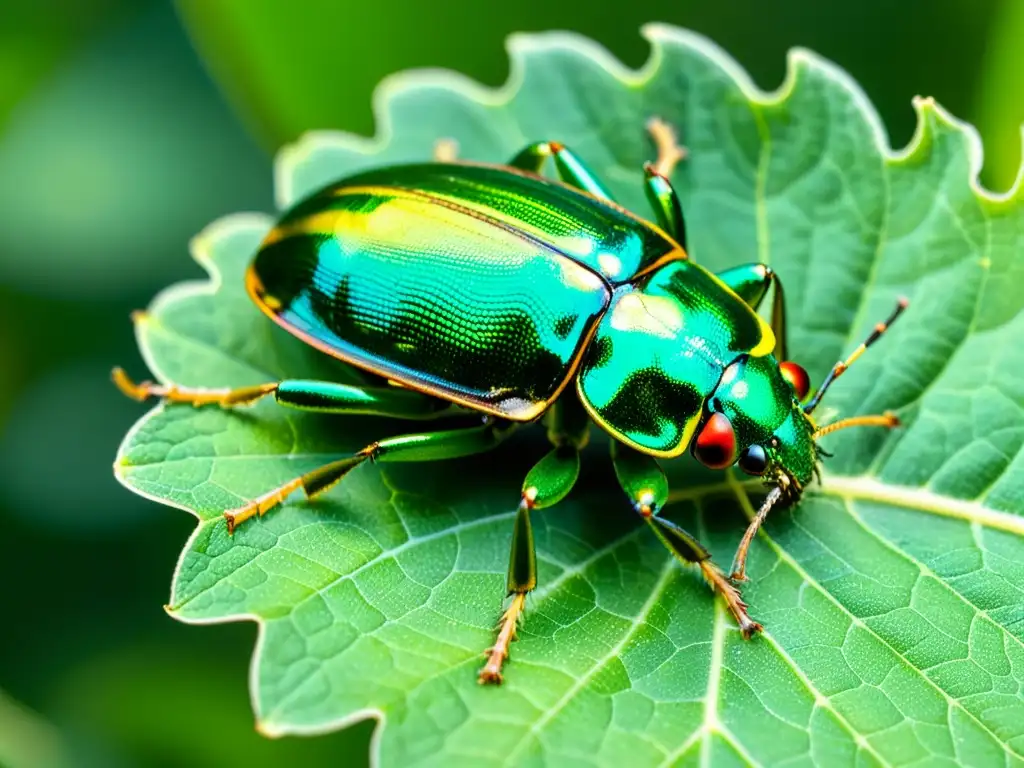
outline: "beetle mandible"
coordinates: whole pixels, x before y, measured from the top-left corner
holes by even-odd
[[[543,420],[553,447],[526,476],[513,529],[507,583],[511,599],[478,681],[497,683],[528,594],[537,585],[531,511],[551,506],[567,495],[578,477],[580,455],[593,422],[610,435],[616,477],[635,510],[677,559],[698,566],[748,638],[762,627],[749,616],[740,592],[749,544],[770,510],[782,500],[796,501],[816,473],[821,454],[816,441],[826,433],[852,426],[896,426],[894,414],[853,417],[819,428],[811,416],[829,387],[886,330],[907,305],[905,298],[851,355],[834,366],[811,399],[806,371],[786,357],[785,301],[779,277],[765,264],[748,264],[713,275],[688,257],[682,208],[669,176],[684,154],[668,124],[653,118],[647,125],[658,151],[656,162],[644,164],[645,192],[657,218],[656,226],[616,204],[602,182],[564,145],[549,141],[531,144],[506,165],[448,161],[380,168],[335,183],[291,207],[267,235],[245,275],[248,293],[264,314],[309,345],[379,377],[377,385],[361,387],[321,381],[287,380],[234,389],[201,389],[132,381],[118,368],[113,379],[132,398],[226,407],[246,405],[271,394],[284,406],[325,412],[433,420],[479,413],[473,425],[383,438],[223,514],[229,533],[250,517],[265,514],[300,489],[312,498],[367,460],[409,462],[459,457],[491,450],[522,424]],[[728,577],[694,536],[658,514],[668,499],[668,482],[657,460],[687,452],[712,469],[732,467],[763,478],[770,492],[744,534]],[[756,311],[773,286],[770,325]],[[548,160],[553,160],[560,181],[541,175]]]

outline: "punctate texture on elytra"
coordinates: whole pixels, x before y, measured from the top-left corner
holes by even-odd
[[[220,513],[388,432],[390,422],[299,413],[265,402],[243,412],[160,405],[131,430],[117,459],[117,474],[132,490],[194,512],[200,520],[175,573],[169,612],[187,622],[257,619],[261,628],[253,662],[252,693],[258,726],[269,735],[318,732],[372,715],[383,720],[374,747],[385,765],[458,761],[486,765],[568,761],[602,765],[641,764],[1014,765],[1024,760],[1024,404],[1024,294],[1024,209],[1020,184],[1000,199],[976,188],[981,153],[975,133],[926,100],[918,102],[919,130],[909,149],[894,153],[866,98],[845,74],[805,51],[790,56],[788,80],[777,94],[759,93],[733,61],[705,40],[672,28],[650,27],[653,56],[640,72],[629,72],[588,41],[564,35],[516,36],[510,84],[494,93],[454,75],[398,76],[378,92],[379,139],[316,133],[281,152],[277,170],[279,201],[284,208],[333,180],[372,167],[428,159],[437,137],[455,138],[462,158],[500,163],[530,140],[557,139],[586,159],[632,211],[646,211],[635,170],[652,154],[643,123],[654,114],[677,126],[691,154],[677,171],[694,259],[712,270],[752,261],[766,262],[784,278],[790,303],[791,352],[815,383],[904,294],[913,302],[898,328],[835,385],[826,404],[843,416],[895,410],[905,423],[899,434],[852,430],[824,439],[834,458],[798,508],[773,516],[751,550],[745,596],[767,631],[748,643],[696,575],[678,566],[628,509],[608,474],[603,445],[585,453],[582,482],[556,509],[534,515],[540,577],[501,689],[480,687],[474,680],[501,608],[508,538],[523,475],[544,450],[543,435],[516,437],[488,457],[422,465],[362,465],[335,490],[313,503],[297,501],[227,536]],[[242,275],[274,218],[247,214],[218,221],[196,238],[192,249],[212,281],[173,287],[159,297],[138,325],[140,346],[156,377],[185,386],[240,386],[288,377],[353,381],[351,370],[295,340],[262,316],[245,294]],[[744,476],[703,471],[683,457],[668,464],[674,497],[665,514],[701,536],[717,559],[727,561],[763,491]]]

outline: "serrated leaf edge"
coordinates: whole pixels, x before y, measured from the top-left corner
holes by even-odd
[[[641,87],[660,68],[663,44],[672,43],[699,51],[731,77],[748,100],[757,105],[768,106],[786,102],[797,85],[802,67],[818,70],[848,93],[871,127],[877,149],[887,162],[898,164],[915,161],[927,150],[936,122],[963,136],[968,148],[970,189],[979,199],[992,203],[1016,202],[1024,190],[1024,160],[1019,167],[1013,185],[1001,194],[982,187],[979,176],[984,160],[983,144],[975,127],[955,117],[932,98],[917,96],[911,101],[917,117],[914,135],[904,149],[893,149],[879,115],[860,85],[842,68],[808,49],[797,47],[788,51],[786,73],[780,86],[773,91],[761,90],[733,57],[706,36],[659,22],[642,26],[641,35],[651,43],[651,53],[646,62],[634,71],[623,65],[604,46],[574,32],[512,33],[505,44],[510,58],[510,75],[505,83],[492,89],[449,69],[418,69],[392,74],[381,81],[373,95],[373,112],[378,131],[372,138],[339,131],[308,131],[295,142],[282,147],[276,156],[274,171],[276,198],[281,209],[295,202],[291,170],[317,148],[333,147],[367,157],[377,154],[389,144],[394,133],[388,105],[400,93],[424,87],[445,88],[475,102],[496,106],[509,103],[522,86],[528,54],[555,49],[568,49],[588,57],[626,87]],[[1021,142],[1024,149],[1024,125],[1021,126]]]

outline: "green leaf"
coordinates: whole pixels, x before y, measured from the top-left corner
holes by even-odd
[[[752,550],[746,598],[767,631],[748,643],[696,575],[678,566],[635,518],[613,485],[601,442],[585,455],[581,484],[562,504],[535,515],[540,577],[501,688],[479,687],[474,679],[501,609],[508,544],[520,480],[544,451],[542,429],[511,441],[490,456],[421,466],[361,466],[321,501],[296,501],[229,536],[219,515],[301,472],[403,427],[399,423],[301,414],[263,403],[241,412],[159,406],[130,431],[117,460],[117,475],[136,492],[194,512],[200,520],[175,573],[169,612],[185,622],[255,619],[261,626],[251,676],[258,727],[269,735],[322,732],[371,715],[383,721],[374,744],[383,763],[735,764],[1004,765],[1024,762],[1024,344],[1024,210],[1020,183],[1002,200],[981,191],[974,182],[982,158],[975,133],[929,101],[916,102],[920,128],[910,149],[893,154],[872,107],[846,74],[804,50],[790,56],[788,80],[777,94],[761,94],[732,60],[704,39],[671,27],[646,27],[654,54],[641,72],[628,71],[587,40],[560,34],[516,36],[510,44],[514,74],[505,88],[492,92],[453,74],[403,74],[382,84],[375,101],[382,134],[372,141],[334,134],[312,134],[280,155],[276,180],[282,207],[335,178],[367,166],[428,157],[437,137],[457,138],[464,158],[500,162],[530,140],[552,138],[569,143],[600,172],[627,207],[644,212],[640,165],[652,154],[642,125],[654,113],[678,126],[692,155],[677,172],[695,258],[713,270],[760,258],[783,275],[790,300],[793,355],[818,379],[906,294],[912,301],[906,317],[837,384],[827,403],[845,416],[894,409],[906,423],[900,431],[853,430],[828,437],[828,472],[796,509],[773,514]],[[271,218],[246,214],[216,222],[193,243],[213,282],[175,287],[164,293],[138,325],[140,345],[153,372],[163,381],[206,386],[245,385],[287,376],[341,376],[343,371],[270,325],[245,298],[241,275]],[[761,491],[731,474],[700,473],[686,457],[671,464],[674,500],[667,513],[702,538],[726,565]]]

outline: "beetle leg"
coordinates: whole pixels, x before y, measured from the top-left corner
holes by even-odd
[[[779,485],[773,488],[748,526],[734,556],[732,568],[729,579],[735,583],[747,581],[746,570],[746,561],[751,543],[764,522],[769,512],[784,495],[783,486]]]
[[[579,455],[577,447],[569,441],[554,448],[530,470],[524,482],[513,531],[506,587],[513,599],[501,619],[495,644],[488,652],[487,662],[478,674],[478,683],[502,683],[501,671],[504,661],[508,657],[510,643],[515,637],[516,627],[523,613],[526,595],[536,587],[536,558],[530,514],[532,510],[552,506],[566,496],[575,484],[579,471]]]
[[[509,162],[510,166],[537,174],[541,174],[548,159],[553,158],[558,175],[561,180],[600,199],[612,201],[613,197],[597,177],[576,154],[560,143],[551,141],[531,143]]]
[[[449,163],[457,160],[459,147],[457,142],[453,139],[449,138],[441,138],[436,141],[433,148],[433,158],[435,162],[444,162]]]
[[[753,263],[730,268],[715,275],[755,310],[757,310],[767,293],[769,286],[774,285],[771,324],[776,340],[775,356],[780,361],[788,360],[787,354],[787,328],[785,298],[782,284],[777,274],[768,265]]]
[[[401,386],[366,387],[311,380],[284,380],[277,385],[274,396],[279,404],[292,408],[336,414],[358,414],[407,419],[432,419],[466,412],[450,403]]]
[[[140,401],[152,398],[162,398],[169,402],[190,404],[194,406],[217,405],[223,408],[251,404],[263,397],[272,394],[280,405],[298,409],[337,414],[358,414],[409,419],[429,419],[452,415],[459,412],[458,408],[444,401],[404,388],[390,386],[380,387],[362,387],[312,380],[287,380],[233,389],[228,388],[208,389],[156,384],[148,381],[137,384],[129,379],[122,369],[115,368],[112,378],[119,389],[128,396]]]
[[[654,458],[613,440],[612,455],[616,474],[620,484],[635,509],[667,548],[684,564],[697,564],[711,588],[722,596],[746,639],[763,628],[750,617],[739,589],[727,579],[724,573],[711,559],[711,555],[698,540],[678,525],[656,515],[668,500],[668,483],[663,471]]]
[[[686,228],[679,197],[667,176],[660,173],[655,165],[647,162],[644,166],[645,179],[644,183],[645,191],[648,201],[655,213],[659,225],[686,251]]]
[[[647,130],[657,149],[657,157],[654,163],[648,163],[644,165],[646,195],[660,226],[686,250],[686,229],[680,201],[670,179],[677,164],[687,156],[687,150],[678,144],[675,131],[668,123],[656,117],[652,117],[647,123]]]
[[[661,177],[670,178],[676,166],[689,155],[687,149],[678,143],[678,139],[675,129],[667,122],[658,117],[652,117],[647,121],[646,128],[648,133],[655,145],[657,152],[657,157],[652,170]]]
[[[141,402],[151,398],[160,398],[172,403],[186,403],[195,406],[214,404],[223,408],[251,404],[276,390],[277,384],[271,383],[239,388],[198,388],[182,387],[174,384],[162,385],[149,381],[136,383],[129,378],[124,370],[118,367],[112,370],[112,380],[121,392],[131,398]]]
[[[722,596],[746,640],[764,628],[750,617],[740,591],[711,559],[711,555],[697,539],[680,527],[669,521],[652,515],[646,520],[657,524],[650,526],[661,540],[683,564],[696,563],[701,569],[705,579],[712,588]]]
[[[650,119],[647,124],[647,129],[657,148],[657,157],[654,163],[645,163],[644,168],[645,179],[644,183],[647,199],[655,213],[659,225],[686,250],[687,244],[685,222],[679,197],[671,182],[671,175],[676,165],[687,156],[686,150],[677,143],[675,133],[669,124],[656,117]]]
[[[224,512],[229,534],[233,533],[239,524],[255,516],[262,516],[285,501],[294,491],[303,490],[307,498],[311,498],[331,488],[353,469],[368,460],[375,462],[417,462],[462,457],[485,452],[495,447],[514,430],[516,424],[488,419],[483,425],[466,428],[419,434],[400,435],[374,442],[350,456],[333,461],[287,482],[241,507]]]

